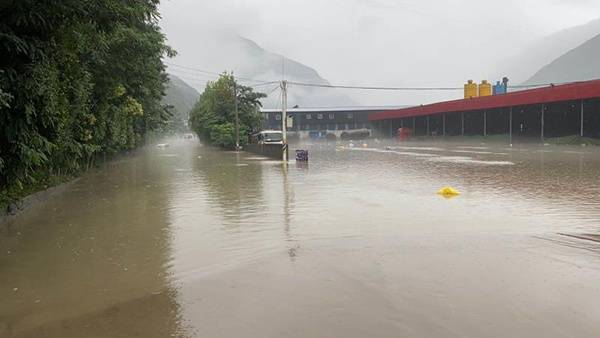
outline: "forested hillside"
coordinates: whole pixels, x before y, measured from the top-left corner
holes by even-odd
[[[163,102],[172,109],[171,127],[175,132],[187,131],[186,125],[189,118],[189,114],[196,103],[200,95],[198,92],[184,81],[175,75],[169,74],[168,76],[169,80],[167,85]]]
[[[158,0],[106,0],[102,1],[84,0],[19,0],[0,3],[0,205],[36,187],[78,172],[91,165],[98,155],[114,153],[134,148],[142,143],[147,131],[164,128],[170,114],[161,102],[167,78],[161,58],[173,54],[158,26]]]

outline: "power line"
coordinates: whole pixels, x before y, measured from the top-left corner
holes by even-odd
[[[258,87],[265,86],[273,84],[278,84],[281,82],[277,81],[272,81],[274,82],[267,82],[255,85],[252,85],[252,87]],[[276,87],[279,88],[279,86]]]
[[[204,80],[213,80],[218,79],[218,77],[209,75],[197,74],[182,72],[178,70],[175,69],[169,72],[169,73],[176,76],[181,77],[186,77],[191,79],[203,81]]]
[[[179,77],[185,81],[200,85],[205,85],[209,81],[215,81],[219,79],[215,76],[205,75],[199,74],[181,73],[176,70],[176,72],[173,72],[172,75]],[[251,84],[244,81],[240,81],[242,85],[246,85],[255,88],[261,87],[278,83],[279,82],[270,82],[258,84]]]
[[[346,109],[356,111],[368,111],[373,110],[373,111],[389,109],[408,108],[418,106],[416,105],[392,105],[370,106],[355,106],[341,105],[339,106],[299,106],[296,108],[289,108],[299,110],[320,109]]]
[[[369,90],[396,91],[453,91],[464,90],[464,87],[393,87],[371,86],[358,86],[342,85],[320,84],[297,82],[287,82],[290,84],[299,86],[310,87],[330,88],[335,89]],[[520,85],[516,85],[510,86],[507,88],[519,89],[526,88],[545,87],[549,86],[562,85],[572,83],[570,82],[563,83],[552,83],[542,84]]]
[[[275,92],[277,89],[280,89],[280,86],[278,85],[275,87],[266,94],[268,96]]]
[[[464,87],[395,87],[375,86],[359,85],[355,86],[349,85],[339,85],[299,82],[289,81],[288,84],[306,87],[328,88],[335,89],[364,90],[397,91],[460,91],[464,90]],[[221,76],[222,73],[213,72],[191,67],[183,66],[167,62],[165,64],[178,68],[190,70],[198,73],[188,73],[179,69],[172,69],[176,72],[186,74],[182,77],[188,76],[193,78],[193,80],[202,81],[202,79],[195,78],[198,76],[214,80]],[[521,85],[513,85],[507,87],[510,89],[522,89],[543,87],[568,84],[574,82],[565,82],[561,83],[552,83]],[[251,84],[251,86],[256,87],[280,83],[280,81],[267,81],[236,76],[236,79],[249,82],[258,82],[258,84]],[[174,75],[180,76],[178,73]]]
[[[431,91],[435,90],[438,91],[463,90],[463,87],[392,87],[370,86],[358,86],[342,85],[320,84],[307,83],[297,82],[287,82],[290,84],[299,86],[310,87],[332,88],[337,89],[346,89],[369,90],[374,90],[397,91]]]
[[[218,77],[222,75],[224,73],[221,73],[190,67],[180,65],[165,61],[163,61],[165,64],[172,67],[184,69],[196,72],[201,73],[217,76]],[[251,82],[268,83],[275,83],[280,81],[267,81],[259,79],[256,79],[241,77],[236,76],[237,79],[243,80]]]
[[[517,89],[522,88],[531,88],[540,87],[557,86],[561,85],[572,84],[580,82],[581,81],[577,81],[573,82],[569,82],[551,83],[540,84],[520,85],[512,85],[507,87],[509,88],[513,88]]]
[[[203,70],[195,68],[184,66],[180,65],[165,61],[163,61],[163,63],[169,66],[183,69],[190,70],[195,72],[207,74],[212,75],[219,76],[222,74],[221,73]]]
[[[281,104],[283,91],[279,91],[278,100],[277,98],[276,105],[276,110],[279,110],[280,104]]]

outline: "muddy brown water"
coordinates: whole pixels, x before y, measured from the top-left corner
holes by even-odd
[[[593,148],[442,144],[417,143],[400,145],[371,144],[369,148],[338,148],[325,144],[303,145],[310,150],[310,164],[283,164],[248,154],[213,151],[193,141],[171,140],[167,149],[149,148],[132,157],[108,163],[81,178],[58,196],[21,214],[0,232],[0,337],[597,337],[600,330],[600,244],[576,238],[580,234],[600,234],[600,150]],[[440,197],[434,192],[449,184],[463,193],[453,200]]]

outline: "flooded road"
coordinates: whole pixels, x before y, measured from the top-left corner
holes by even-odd
[[[586,239],[600,233],[600,149],[573,147],[518,147],[448,144],[373,145],[369,148],[337,148],[333,145],[309,145],[311,160],[307,165],[266,160],[250,154],[214,151],[191,141],[172,141],[169,149],[148,148],[137,155],[110,162],[70,185],[67,191],[25,212],[0,232],[0,337],[579,337],[596,337],[600,331],[600,243]],[[434,193],[449,184],[463,193],[455,199],[445,199]]]

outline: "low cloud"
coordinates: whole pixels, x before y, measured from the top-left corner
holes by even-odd
[[[461,86],[466,79],[484,79],[506,58],[547,34],[591,20],[600,9],[599,1],[523,0],[509,0],[502,2],[475,2],[468,0],[451,0],[443,2],[430,0],[411,1],[373,0],[334,0],[328,1],[306,0],[241,0],[219,1],[171,0],[162,2],[163,27],[172,46],[179,50],[179,56],[173,62],[187,66],[217,71],[228,69],[225,62],[243,64],[244,60],[234,60],[236,55],[221,55],[220,37],[226,34],[238,34],[251,39],[270,51],[281,54],[315,68],[332,83],[355,85],[404,86]],[[455,97],[461,93],[377,93],[352,91],[348,93],[364,104],[416,104],[431,100]]]

